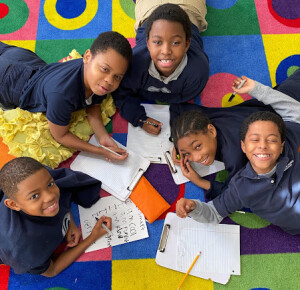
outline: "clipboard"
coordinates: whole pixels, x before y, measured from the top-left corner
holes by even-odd
[[[129,150],[127,150],[129,154],[126,160],[110,162],[105,160],[103,156],[94,154],[87,152],[81,152],[72,163],[70,167],[73,170],[80,171],[89,175],[101,181],[103,189],[114,196],[123,201],[127,199],[138,182],[144,173],[150,165],[150,161],[140,156]],[[94,134],[88,143],[90,143],[96,146],[99,144]],[[122,145],[116,141],[115,141],[120,148],[127,149]]]
[[[164,152],[164,157],[169,168],[171,172],[174,182],[178,185],[190,181],[189,179],[184,176],[179,165],[175,165],[172,159],[172,157],[171,153],[173,149],[173,148]],[[191,165],[196,172],[202,177],[206,176],[225,169],[225,164],[222,162],[216,160],[209,166],[205,166],[195,162],[190,162]]]
[[[210,279],[215,282],[222,284],[226,284],[229,280],[231,275],[241,275],[240,264],[240,225],[214,224],[208,224],[200,223],[190,218],[181,219],[174,213],[168,213],[165,220],[155,260],[158,265],[180,272],[185,273],[194,259],[197,253],[201,250],[201,255],[194,266],[189,275],[191,275],[205,279]]]
[[[147,115],[163,123],[161,131],[159,135],[155,135],[147,133],[146,131],[139,127],[135,127],[128,123],[127,148],[132,151],[142,156],[151,162],[151,163],[166,164],[166,160],[164,156],[164,152],[169,149],[172,144],[169,140],[170,136],[170,120],[169,105],[143,104],[146,111]]]

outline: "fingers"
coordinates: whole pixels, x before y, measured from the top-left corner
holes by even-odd
[[[187,199],[183,198],[181,198],[181,199],[177,201],[176,206],[176,214],[180,217],[182,218],[187,217],[190,212],[195,209],[195,202],[192,200]]]
[[[161,130],[163,123],[155,119],[151,118],[148,117],[145,121],[143,121],[144,123],[142,128],[147,132],[154,135],[158,135],[161,131]]]
[[[173,147],[172,154],[172,161],[175,163],[173,164],[180,165],[180,158],[179,156],[179,160],[177,154],[175,147]]]

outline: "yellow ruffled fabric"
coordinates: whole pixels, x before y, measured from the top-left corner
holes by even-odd
[[[0,135],[3,139],[3,142],[8,146],[10,154],[16,157],[25,156],[31,157],[52,168],[56,168],[61,162],[71,157],[75,150],[66,147],[55,141],[50,132],[47,120],[44,113],[32,113],[19,108],[12,110],[4,111],[0,109]],[[87,141],[93,132],[86,118],[86,114],[85,109],[72,113],[69,131],[84,141]],[[116,109],[111,95],[108,95],[101,104],[102,118],[104,126],[108,124],[111,116],[115,113]],[[71,59],[82,57],[74,50],[70,53]]]

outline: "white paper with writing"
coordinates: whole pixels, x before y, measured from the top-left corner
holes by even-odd
[[[80,223],[81,223],[82,235],[84,239],[90,234],[96,222],[96,218],[99,218],[104,215],[112,218],[112,231],[113,235],[106,234],[99,239],[85,251],[89,252],[101,249],[134,241],[149,237],[144,215],[141,212],[129,198],[124,202],[112,196],[101,198],[101,199],[90,208],[84,208],[79,205]]]

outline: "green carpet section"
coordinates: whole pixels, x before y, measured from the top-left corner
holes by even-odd
[[[255,214],[254,213],[244,212],[246,213],[235,212],[229,216],[231,220],[232,220],[238,224],[245,227],[255,229],[267,227],[267,226],[271,224],[267,221],[261,218]]]
[[[79,54],[84,54],[86,50],[90,47],[94,39],[65,39],[61,40],[36,40],[36,48],[35,52],[46,62],[49,63],[56,62],[65,57],[69,55],[70,52],[75,48]]]
[[[200,34],[203,36],[230,35],[246,35],[261,34],[260,29],[256,12],[254,0],[249,0],[247,1],[238,1],[235,5],[230,8],[226,9],[216,9],[211,7],[207,5],[207,12],[206,19],[208,23],[208,30]],[[241,14],[244,17],[240,17]],[[251,23],[251,25],[248,24]]]
[[[252,255],[241,256],[241,262],[242,276],[231,276],[229,283],[226,285],[221,285],[214,282],[214,289],[217,290],[229,289],[238,290],[245,290],[259,288],[265,288],[273,290],[300,290],[300,253],[289,253],[285,254]]]

